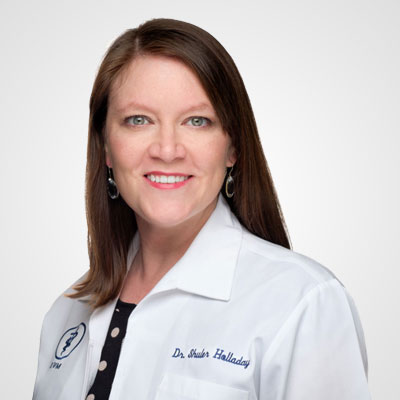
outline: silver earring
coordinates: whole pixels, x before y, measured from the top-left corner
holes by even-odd
[[[112,200],[117,199],[119,196],[119,191],[115,182],[113,179],[112,174],[112,169],[107,166],[108,171],[107,186],[107,192],[109,196]]]
[[[228,176],[226,180],[225,187],[225,191],[226,195],[228,198],[232,198],[234,194],[233,185],[234,184],[234,180],[232,176],[231,175],[232,169],[233,171],[233,166],[232,166],[229,172]],[[231,192],[229,192],[229,190],[228,186],[231,185]]]

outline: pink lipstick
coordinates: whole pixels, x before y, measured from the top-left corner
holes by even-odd
[[[160,189],[176,189],[181,187],[187,184],[187,182],[194,176],[178,172],[172,172],[152,171],[145,174],[144,177],[149,184],[154,187]]]

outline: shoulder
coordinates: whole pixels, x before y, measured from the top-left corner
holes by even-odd
[[[252,258],[265,265],[278,265],[286,271],[289,270],[293,273],[304,275],[304,278],[319,283],[333,278],[337,280],[337,278],[332,271],[315,260],[307,256],[268,241],[258,237],[243,228],[242,254],[246,257]]]
[[[344,286],[330,269],[322,265],[317,261],[309,257],[260,238],[243,228],[243,235],[237,263],[234,293],[239,296],[243,295],[248,301],[278,304],[282,307],[286,306],[288,312],[298,304],[315,289],[324,291],[329,286],[333,285],[344,292]]]
[[[232,294],[233,299],[246,306],[248,310],[256,310],[254,318],[261,322],[262,327],[277,334],[278,330],[282,334],[295,325],[305,321],[306,313],[312,323],[320,321],[323,326],[336,326],[349,324],[354,327],[361,347],[365,346],[362,328],[355,302],[346,288],[331,270],[311,258],[262,239],[243,229],[243,237],[239,255]],[[366,355],[363,349],[363,358],[366,366]]]
[[[55,300],[45,315],[43,323],[44,328],[47,324],[54,325],[58,323],[63,325],[63,321],[72,317],[75,315],[81,316],[82,314],[87,315],[92,311],[89,305],[89,298],[79,298],[77,299],[68,297],[68,295],[73,294],[75,285],[83,281],[87,277],[88,272],[87,272],[65,289]]]

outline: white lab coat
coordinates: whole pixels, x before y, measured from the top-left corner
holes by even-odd
[[[362,328],[354,303],[345,288],[329,270],[309,258],[261,239],[248,232],[237,220],[221,194],[216,208],[185,254],[136,307],[130,317],[111,393],[110,400],[228,400],[370,400],[367,382],[367,356]],[[45,316],[42,328],[38,369],[33,400],[84,400],[97,372],[101,353],[116,300],[98,309],[92,313],[85,298],[75,300],[60,296]],[[136,234],[129,251],[128,265],[132,260],[139,246],[140,235]]]

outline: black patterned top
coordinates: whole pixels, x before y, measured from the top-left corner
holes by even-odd
[[[118,298],[110,324],[101,355],[97,373],[94,382],[87,395],[86,400],[108,400],[110,394],[120,354],[122,343],[126,333],[129,316],[136,306],[136,304],[123,302]]]

